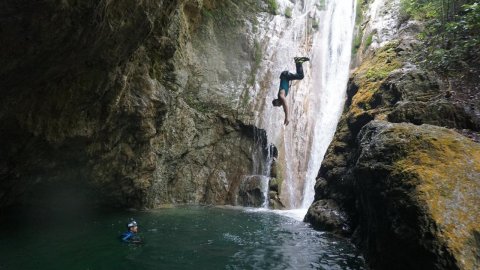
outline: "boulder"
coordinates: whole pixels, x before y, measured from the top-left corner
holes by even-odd
[[[313,227],[317,229],[322,230],[333,232],[342,235],[348,235],[350,232],[350,228],[347,222],[346,216],[343,210],[342,211],[335,201],[331,200],[318,200],[311,205],[304,219],[305,222],[311,223]]]
[[[480,265],[479,255],[480,211],[480,145],[453,131],[443,128],[429,125],[395,124],[382,121],[372,121],[363,128],[358,136],[358,149],[356,165],[352,170],[354,181],[358,219],[358,226],[354,238],[365,252],[371,266],[375,269],[478,269]]]
[[[239,187],[237,203],[241,205],[246,206],[260,207],[264,205],[267,199],[266,196],[267,196],[268,186],[269,177],[260,175],[248,175],[250,176],[245,176],[242,182]]]

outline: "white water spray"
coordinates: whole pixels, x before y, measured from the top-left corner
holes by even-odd
[[[311,204],[314,194],[313,187],[322,159],[333,136],[342,110],[348,77],[355,10],[355,0],[312,0],[298,1],[294,4],[287,0],[278,0],[280,13],[288,7],[293,10],[291,19],[280,16],[262,18],[261,21],[268,25],[257,37],[266,51],[260,70],[257,74],[257,84],[254,89],[256,105],[260,113],[256,118],[256,125],[266,130],[269,141],[277,146],[279,153],[277,164],[282,175],[281,200],[290,209],[306,208]],[[282,70],[295,71],[293,56],[308,56],[312,60],[304,64],[305,78],[300,81],[295,81],[287,98],[290,109],[290,123],[287,127],[283,125],[283,109],[271,106],[271,100],[276,98],[278,92],[279,76]]]
[[[311,120],[315,122],[315,125],[307,171],[302,208],[308,208],[313,201],[314,197],[314,189],[315,179],[328,147],[333,138],[343,108],[345,97],[345,92],[348,80],[351,55],[353,31],[355,19],[355,14],[354,1],[333,1],[327,6],[329,7],[325,15],[322,30],[324,37],[315,40],[319,42],[318,46],[313,45],[313,54],[321,53],[322,57],[313,64],[320,66],[320,72],[314,74],[313,78],[312,85],[316,86],[320,85],[321,90],[319,94],[320,106],[318,106],[317,117]]]

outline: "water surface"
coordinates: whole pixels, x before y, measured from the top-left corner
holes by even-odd
[[[130,270],[145,269],[364,269],[363,259],[357,255],[353,246],[347,241],[322,232],[315,231],[303,222],[268,211],[211,207],[178,207],[144,212],[123,212],[103,214],[85,214],[64,213],[33,218],[23,216],[1,225],[2,233],[0,237],[0,269],[126,269]],[[145,244],[141,246],[130,245],[119,242],[118,237],[125,229],[125,224],[131,216],[139,222],[140,234],[145,240]]]

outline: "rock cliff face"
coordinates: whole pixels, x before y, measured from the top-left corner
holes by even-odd
[[[241,2],[208,0],[186,1],[107,1],[8,1],[0,3],[1,36],[0,99],[0,208],[23,202],[41,201],[55,192],[42,192],[62,187],[68,189],[96,191],[96,195],[89,197],[90,201],[123,207],[151,207],[166,203],[234,203],[243,177],[254,172],[254,157],[263,155],[266,138],[263,132],[241,120],[249,118],[242,106],[242,92],[255,63],[253,39],[235,33],[248,33],[255,21],[254,14],[265,9],[262,2],[246,1]]]
[[[351,235],[365,253],[367,260],[373,269],[476,269],[480,267],[479,223],[480,213],[478,203],[480,192],[480,146],[476,140],[476,134],[480,131],[477,96],[466,102],[459,97],[463,94],[437,75],[410,62],[409,57],[418,48],[415,36],[422,26],[415,21],[402,22],[398,20],[399,1],[364,1],[364,21],[359,24],[363,39],[362,45],[358,46],[356,67],[351,76],[347,91],[348,97],[335,137],[330,146],[320,169],[315,188],[315,200],[306,217],[314,226],[346,235]],[[449,95],[450,90],[460,92],[455,99]]]

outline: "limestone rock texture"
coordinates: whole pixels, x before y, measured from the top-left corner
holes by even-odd
[[[358,136],[359,144],[357,163],[352,173],[355,180],[354,189],[358,197],[357,201],[359,229],[356,233],[366,247],[372,264],[382,269],[397,264],[413,269],[478,269],[478,238],[480,230],[480,207],[477,203],[480,199],[480,145],[449,129],[428,125],[394,124],[383,121],[372,121],[363,128]]]
[[[265,8],[260,1],[229,1],[203,0],[187,1],[179,0],[159,1],[109,0],[91,1],[56,0],[47,1],[5,0],[0,5],[1,36],[0,49],[0,208],[18,204],[37,204],[60,193],[69,195],[73,201],[83,199],[92,203],[112,206],[141,208],[173,203],[194,203],[217,204],[232,203],[244,176],[252,173],[254,166],[252,156],[263,155],[265,133],[248,123],[249,114],[241,105],[244,84],[254,64],[254,43],[248,35],[255,20],[254,15]]]
[[[473,84],[466,83],[464,87],[476,96],[470,99],[460,99],[463,93],[432,71],[418,65],[409,59],[420,46],[416,36],[422,26],[417,21],[399,21],[400,1],[394,0],[362,1],[360,12],[363,16],[357,26],[362,42],[358,49],[347,88],[347,99],[335,136],[328,149],[318,174],[315,189],[315,200],[304,219],[315,227],[351,237],[364,253],[367,261],[372,269],[466,269],[471,270],[480,268],[479,220],[480,216],[479,198],[480,194],[480,145],[478,139],[480,124],[478,97]],[[446,94],[453,91],[459,93],[455,98]]]

